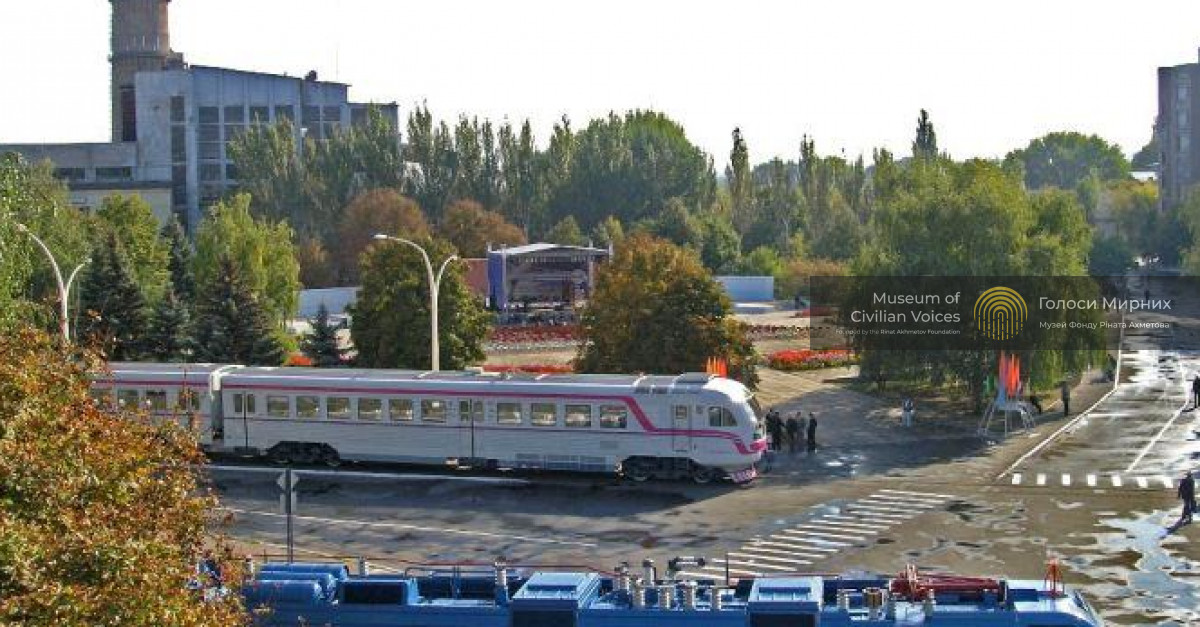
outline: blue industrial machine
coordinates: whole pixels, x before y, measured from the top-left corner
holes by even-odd
[[[951,627],[1005,627],[1100,626],[1102,622],[1079,594],[1050,581],[989,579],[919,574],[911,567],[895,578],[866,575],[831,576],[797,575],[742,579],[729,586],[724,581],[685,579],[670,575],[660,579],[649,560],[640,575],[621,565],[614,573],[525,571],[498,561],[493,565],[430,567],[393,574],[351,575],[343,564],[268,563],[255,574],[243,590],[248,609],[255,610],[258,626],[330,625],[336,627],[390,626],[455,627],[842,627],[876,627],[923,624]]]

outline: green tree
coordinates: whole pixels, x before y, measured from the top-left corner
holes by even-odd
[[[1148,143],[1141,148],[1131,159],[1131,168],[1138,170],[1151,170],[1155,169],[1160,160],[1160,144],[1157,130],[1157,119],[1152,128],[1151,138]]]
[[[650,232],[654,235],[672,242],[677,245],[698,251],[702,248],[703,240],[703,233],[699,224],[693,217],[682,198],[670,198],[664,208],[655,219],[650,222]]]
[[[81,290],[81,302],[87,313],[79,335],[101,346],[114,361],[130,361],[138,359],[142,355],[148,315],[146,303],[130,267],[119,239],[114,232],[108,231],[92,253],[92,261],[82,279]]]
[[[913,145],[912,150],[914,158],[921,159],[931,159],[936,158],[939,154],[936,131],[928,113],[925,109],[921,109],[919,115],[917,123],[916,135]]]
[[[1118,237],[1096,237],[1093,241],[1092,249],[1089,258],[1089,272],[1092,276],[1107,277],[1124,275],[1128,271],[1134,267],[1134,254],[1125,241]]]
[[[728,360],[731,375],[751,387],[757,384],[754,349],[745,332],[745,326],[732,317],[732,305],[722,289],[704,268],[695,254],[653,237],[637,233],[627,238],[618,249],[612,261],[599,269],[595,294],[582,314],[580,347],[576,362],[579,371],[593,373],[643,372],[669,374],[703,370],[707,359],[714,357]]]
[[[305,356],[312,360],[314,367],[334,367],[344,365],[346,351],[342,348],[337,334],[341,326],[332,324],[328,310],[324,303],[320,303],[316,317],[310,320],[311,331],[301,340],[301,350]]]
[[[246,284],[266,311],[270,321],[278,327],[293,315],[298,306],[299,268],[293,244],[293,232],[285,222],[273,222],[253,218],[249,209],[250,197],[243,193],[212,207],[208,216],[198,229],[193,267],[196,284],[213,285],[222,272],[222,258],[227,257],[233,261]]]
[[[733,145],[730,155],[730,165],[726,171],[726,177],[729,188],[733,223],[740,233],[744,235],[750,230],[755,221],[754,208],[753,183],[749,160],[748,148],[739,128],[735,128],[733,132]]]
[[[624,228],[620,220],[610,215],[596,225],[592,232],[592,238],[597,246],[606,246],[619,244],[625,235]]]
[[[198,283],[197,315],[195,337],[198,361],[274,366],[284,363],[285,351],[277,336],[277,329],[266,303],[260,300],[232,257],[224,254],[218,256],[216,273],[204,276]]]
[[[226,585],[235,589],[240,580],[239,564],[212,530],[217,524],[217,503],[202,483],[200,468],[206,463],[193,436],[173,423],[99,409],[89,398],[89,376],[104,368],[97,358],[59,349],[56,339],[26,328],[0,334],[0,503],[0,623],[8,625],[57,625],[75,627],[106,625],[170,625],[180,627],[224,626],[246,623],[237,593],[208,600],[188,587],[207,545],[220,562]]]
[[[587,242],[580,227],[573,216],[567,216],[561,220],[545,233],[545,240],[550,243],[562,245],[577,246],[585,246]]]
[[[454,244],[461,256],[469,258],[481,258],[485,256],[489,245],[495,247],[523,245],[527,242],[524,234],[518,227],[507,222],[501,214],[486,210],[478,203],[473,201],[456,201],[448,209],[444,220],[439,229],[440,235]]]
[[[282,119],[276,125],[254,125],[228,145],[229,156],[237,171],[240,189],[252,198],[256,213],[266,219],[276,222],[286,220],[304,232],[319,233],[319,224],[325,220],[316,215],[300,134],[290,120]]]
[[[371,368],[400,368],[427,369],[431,367],[430,348],[429,289],[425,265],[418,250],[398,243],[370,247],[362,256],[360,273],[363,284],[358,301],[350,310],[351,332],[359,366]],[[485,357],[482,346],[488,330],[488,315],[481,303],[468,289],[462,264],[450,263],[446,268],[439,293],[439,339],[441,368],[454,370],[481,363]],[[454,253],[450,244],[440,240],[417,241],[427,250],[431,260],[442,260]]]
[[[192,251],[181,224],[173,216],[163,228],[160,235],[167,248],[167,268],[169,275],[169,284],[175,295],[185,306],[189,306],[194,301],[195,291],[195,282],[192,273]]]
[[[722,214],[715,211],[700,212],[696,220],[702,242],[699,252],[704,265],[714,272],[729,272],[735,268],[740,256],[740,250],[741,240],[732,223]]]
[[[97,213],[100,223],[106,231],[115,235],[125,254],[136,282],[148,302],[155,302],[160,298],[167,283],[171,276],[169,267],[171,250],[159,234],[159,223],[148,203],[139,196],[128,196],[114,195],[106,197]]]
[[[1025,148],[1009,153],[1004,160],[1019,162],[1024,169],[1026,186],[1033,190],[1051,186],[1073,191],[1093,172],[1103,181],[1122,179],[1129,176],[1130,166],[1119,146],[1109,143],[1096,135],[1086,135],[1076,132],[1054,132],[1032,140]]]
[[[761,245],[742,258],[739,269],[741,274],[751,276],[779,276],[784,268],[784,261],[774,249]]]
[[[141,342],[142,350],[146,356],[156,362],[174,363],[187,361],[194,352],[194,343],[191,336],[191,318],[186,303],[176,296],[172,285],[168,284],[163,296],[154,308]]]
[[[537,153],[530,123],[527,119],[517,133],[507,121],[502,125],[499,132],[499,149],[502,165],[503,195],[502,210],[508,220],[522,227],[528,232],[534,228],[540,228],[542,219],[540,208],[538,204],[539,191],[537,157]]]

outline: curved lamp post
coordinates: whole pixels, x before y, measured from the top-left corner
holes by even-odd
[[[74,269],[64,285],[62,273],[58,264],[47,245],[23,224],[15,223],[16,230],[29,236],[43,252],[51,265],[56,283],[60,304],[60,331],[64,344],[69,344],[71,340],[69,322],[69,296],[71,288],[80,270],[92,260],[86,259]]]
[[[444,272],[450,263],[458,259],[458,255],[451,255],[443,261],[435,274],[432,264],[426,250],[421,246],[410,240],[381,233],[374,235],[374,239],[381,241],[386,240],[406,244],[416,249],[420,252],[426,268],[430,294],[431,342],[431,370],[440,371],[439,322],[438,296]]]

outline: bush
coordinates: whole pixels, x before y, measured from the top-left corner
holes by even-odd
[[[767,357],[768,365],[776,370],[787,371],[800,371],[836,367],[844,367],[858,363],[858,356],[847,350],[834,350],[818,351],[805,349],[803,350],[784,350],[773,353]]]

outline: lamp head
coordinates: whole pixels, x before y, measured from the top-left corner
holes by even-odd
[[[374,234],[373,239],[378,241],[387,240],[389,239],[389,236],[385,234],[381,233],[378,233]]]
[[[28,232],[28,228],[24,225],[20,223],[14,223],[15,227],[18,232],[26,233]]]

